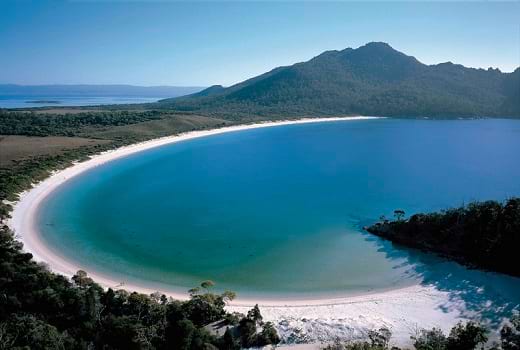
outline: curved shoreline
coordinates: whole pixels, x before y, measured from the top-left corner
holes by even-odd
[[[442,292],[431,286],[418,285],[349,295],[342,297],[291,300],[289,299],[257,299],[239,298],[229,305],[230,310],[243,312],[253,305],[258,303],[262,308],[264,318],[281,324],[295,322],[295,329],[310,325],[309,320],[318,322],[313,326],[317,336],[311,339],[315,342],[320,342],[319,333],[323,332],[328,334],[340,332],[339,336],[345,336],[345,326],[350,330],[347,336],[361,335],[367,329],[385,326],[393,330],[395,341],[400,344],[408,344],[410,331],[418,327],[440,327],[447,330],[458,321],[465,305],[459,304],[455,305],[446,292]],[[54,173],[48,178],[21,194],[18,202],[14,204],[13,210],[7,224],[24,245],[24,250],[32,254],[35,260],[47,264],[52,271],[70,277],[82,268],[100,285],[117,289],[125,289],[150,294],[158,290],[148,285],[118,280],[115,276],[106,275],[97,271],[83,268],[73,261],[67,259],[41,241],[35,217],[39,207],[52,192],[68,180],[88,170],[116,159],[149,149],[201,137],[257,128],[307,123],[374,119],[378,117],[347,117],[345,118],[327,118],[305,119],[240,125],[201,131],[194,131],[147,141],[94,155],[90,159]],[[188,294],[159,289],[159,291],[176,299],[188,299]],[[452,305],[449,312],[443,311],[446,304]],[[336,330],[338,323],[344,325]]]
[[[381,117],[372,117],[356,116],[354,117],[343,117],[302,119],[239,125],[200,131],[193,131],[171,136],[164,137],[130,145],[111,150],[92,156],[88,160],[75,163],[71,166],[62,170],[56,171],[49,177],[28,190],[20,194],[18,202],[14,204],[10,219],[7,220],[7,225],[15,233],[16,239],[23,243],[25,251],[31,253],[36,261],[45,263],[54,272],[71,277],[80,269],[86,270],[96,282],[105,287],[128,289],[147,294],[155,292],[157,288],[152,288],[136,283],[119,280],[114,276],[80,266],[79,263],[62,256],[59,252],[48,246],[41,240],[40,233],[35,221],[36,214],[40,206],[50,194],[67,181],[91,169],[111,161],[143,151],[158,147],[188,140],[231,132],[260,128],[309,123],[378,119]],[[336,298],[318,299],[304,299],[293,301],[285,300],[277,302],[276,300],[263,300],[263,304],[274,305],[314,305],[322,303],[327,300],[336,302],[345,298]],[[187,299],[189,294],[176,292],[170,289],[162,291],[160,291],[177,299]],[[241,299],[236,304],[254,305],[256,301]],[[362,295],[371,294],[378,294],[370,292]],[[352,296],[359,296],[357,293]]]

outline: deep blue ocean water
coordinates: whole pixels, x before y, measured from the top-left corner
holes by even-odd
[[[391,217],[394,209],[404,209],[407,215],[461,205],[471,200],[502,199],[520,194],[520,120],[468,120],[444,121],[379,119],[294,125],[241,131],[197,139],[153,149],[119,159],[82,174],[63,185],[44,204],[38,218],[44,240],[62,254],[78,262],[87,269],[94,268],[126,280],[145,281],[160,288],[185,290],[209,278],[221,289],[231,289],[243,296],[313,297],[338,295],[390,288],[416,283],[434,284],[440,289],[461,293],[482,290],[481,297],[468,296],[467,303],[481,309],[485,300],[500,300],[511,308],[520,303],[520,279],[466,269],[455,263],[394,245],[363,232],[361,227],[384,215]]]

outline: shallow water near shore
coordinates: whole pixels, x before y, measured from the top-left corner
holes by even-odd
[[[468,311],[495,313],[494,304],[505,306],[507,312],[520,304],[520,279],[468,270],[455,263],[398,247],[363,232],[361,227],[398,208],[410,213],[437,210],[477,199],[501,199],[520,194],[520,160],[520,122],[509,120],[435,121],[415,120],[359,120],[282,126],[222,134],[160,147],[122,158],[90,170],[62,185],[41,205],[37,220],[44,241],[55,251],[89,269],[163,289],[184,291],[207,279],[215,280],[219,290],[231,289],[246,297],[297,299],[342,296],[399,287],[417,283],[430,284],[458,295],[465,294]]]

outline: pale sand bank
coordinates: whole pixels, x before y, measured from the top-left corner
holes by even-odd
[[[243,312],[256,303],[261,306],[265,321],[273,321],[285,341],[317,343],[337,338],[350,339],[361,337],[370,329],[385,326],[393,331],[395,344],[408,345],[410,334],[418,327],[438,327],[447,330],[455,324],[464,310],[464,303],[451,301],[447,293],[439,291],[434,288],[417,285],[410,287],[370,294],[342,298],[292,301],[282,300],[259,300],[237,299],[228,309]],[[77,270],[85,269],[94,280],[105,287],[122,288],[148,294],[158,290],[145,285],[124,281],[80,266],[75,262],[66,259],[48,247],[41,241],[35,221],[35,215],[39,206],[54,190],[69,179],[95,167],[118,158],[156,147],[201,137],[236,131],[293,124],[370,119],[375,117],[350,117],[346,118],[327,118],[305,119],[233,126],[210,130],[190,132],[174,136],[166,137],[124,147],[97,155],[86,161],[57,172],[21,195],[19,200],[15,205],[8,224],[23,244],[26,251],[32,253],[36,261],[45,262],[52,271],[71,277]],[[187,299],[187,293],[159,291],[178,299]]]

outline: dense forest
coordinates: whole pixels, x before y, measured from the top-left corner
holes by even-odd
[[[435,65],[426,65],[396,50],[384,43],[371,43],[356,49],[347,48],[341,51],[327,51],[309,61],[279,68],[227,88],[217,85],[190,96],[163,100],[153,105],[159,108],[172,108],[179,111],[187,111],[233,119],[250,115],[278,117],[344,115],[370,115],[400,117],[456,118],[465,117],[520,117],[520,68],[512,73],[503,73],[495,69],[473,69],[449,62]]]
[[[131,112],[127,111],[86,112],[73,114],[63,114],[63,115],[28,112],[2,111],[0,108],[0,135],[52,136],[77,136],[80,131],[85,127],[103,127],[127,125],[148,121],[161,119],[164,112],[156,111]]]
[[[414,214],[408,220],[404,219],[404,212],[400,210],[395,211],[396,220],[392,221],[382,218],[382,221],[366,228],[367,231],[396,243],[430,252],[434,252],[468,265],[476,267],[500,272],[520,277],[520,266],[518,262],[517,250],[520,245],[520,198],[511,198],[502,203],[496,201],[474,202],[462,207],[426,214]]]

